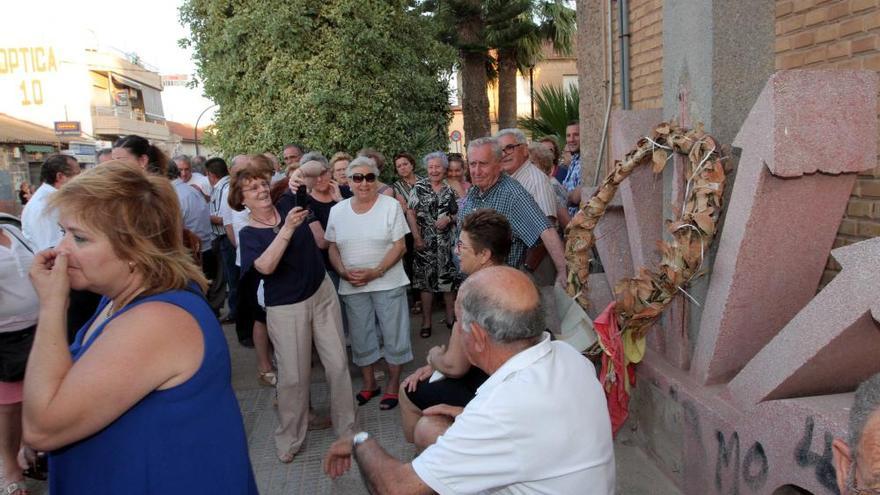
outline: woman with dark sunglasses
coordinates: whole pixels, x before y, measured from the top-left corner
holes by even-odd
[[[354,196],[335,205],[331,210],[324,238],[329,242],[330,261],[341,279],[339,289],[348,318],[353,360],[361,369],[363,377],[363,390],[356,395],[359,404],[363,405],[381,392],[376,382],[374,366],[383,356],[389,369],[385,393],[380,400],[380,409],[387,410],[397,406],[401,366],[413,359],[409,333],[410,322],[405,288],[411,283],[404,270],[401,260],[405,250],[405,235],[410,231],[398,200],[378,193],[378,169],[373,159],[361,156],[350,162],[347,173]],[[383,334],[384,356],[380,349],[376,328]]]

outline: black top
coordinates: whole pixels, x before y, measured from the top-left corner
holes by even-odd
[[[343,199],[347,199],[353,196],[353,192],[351,190],[350,186],[346,185],[339,185],[340,193]]]
[[[330,211],[337,202],[332,200],[329,202],[321,202],[312,197],[311,196],[310,209],[312,214],[326,232]],[[333,268],[329,260],[329,249],[322,249],[321,253],[324,260],[325,268],[329,271],[333,271]]]
[[[311,216],[297,228],[274,272],[269,275],[263,275],[266,306],[277,306],[297,303],[309,298],[318,290],[326,275],[321,253],[314,239],[309,224],[315,220]],[[242,275],[252,269],[256,273],[253,263],[271,243],[277,234],[270,228],[258,228],[247,226],[240,231],[241,263]],[[295,205],[295,196],[288,190],[275,203],[283,223],[288,213]]]

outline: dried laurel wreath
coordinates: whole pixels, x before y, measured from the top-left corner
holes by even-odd
[[[635,363],[642,361],[646,333],[678,291],[685,293],[683,289],[694,277],[698,276],[707,250],[715,234],[717,222],[722,211],[722,200],[725,178],[720,147],[713,138],[704,132],[702,124],[689,131],[670,123],[663,122],[654,129],[652,137],[639,139],[635,149],[626,154],[624,161],[615,161],[613,168],[588,202],[582,203],[581,208],[567,227],[566,258],[569,271],[567,291],[585,309],[589,304],[587,296],[590,252],[595,240],[594,230],[621,183],[637,166],[651,163],[655,174],[661,173],[672,153],[686,154],[689,160],[684,209],[678,219],[665,222],[672,238],[671,243],[660,241],[662,257],[658,271],[650,271],[643,266],[635,278],[624,279],[615,285],[616,303],[614,311],[620,330],[628,362]],[[589,353],[597,354],[603,350],[596,345]]]

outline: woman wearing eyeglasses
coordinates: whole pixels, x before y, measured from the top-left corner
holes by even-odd
[[[429,350],[426,365],[418,369],[401,383],[401,416],[404,435],[407,441],[415,444],[421,450],[434,442],[450,425],[450,412],[459,411],[473,399],[477,390],[488,377],[486,373],[469,362],[465,349],[460,323],[455,323],[448,345],[435,346]],[[470,275],[487,267],[504,265],[511,246],[511,227],[506,217],[492,209],[482,208],[474,211],[463,220],[459,237],[455,247],[461,262],[461,272]]]
[[[410,323],[406,297],[406,287],[409,283],[401,261],[405,248],[405,235],[410,232],[398,200],[378,193],[378,169],[373,159],[361,156],[350,162],[347,175],[354,196],[332,207],[324,238],[329,242],[330,261],[341,279],[339,293],[343,300],[349,324],[353,362],[361,368],[364,388],[356,396],[359,405],[365,404],[381,392],[375,378],[374,367],[381,357],[377,329],[382,333],[384,345],[384,357],[389,369],[385,392],[380,401],[380,409],[387,410],[397,406],[401,366],[413,359],[409,333]]]
[[[340,436],[350,431],[355,421],[354,406],[351,396],[352,390],[342,329],[341,312],[332,281],[326,272],[314,231],[320,228],[307,209],[298,204],[293,192],[287,189],[273,205],[270,195],[271,170],[262,155],[247,155],[231,179],[228,203],[236,211],[249,210],[248,225],[241,229],[240,240],[242,277],[255,276],[263,279],[268,333],[273,345],[278,370],[276,387],[278,402],[279,424],[275,432],[276,453],[281,463],[291,463],[302,445],[307,431],[312,348],[314,344],[324,368],[330,390],[330,404],[332,423],[336,434]]]

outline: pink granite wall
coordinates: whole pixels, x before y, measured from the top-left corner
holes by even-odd
[[[815,494],[837,494],[831,455],[831,440],[844,434],[852,390],[861,379],[880,370],[880,327],[877,323],[880,307],[875,301],[880,281],[875,262],[880,256],[880,240],[865,242],[833,251],[844,271],[814,299],[815,292],[856,174],[874,166],[877,149],[877,75],[867,71],[783,71],[772,75],[734,143],[742,150],[710,277],[692,360],[687,354],[687,313],[693,304],[681,298],[653,331],[650,348],[638,370],[639,382],[634,392],[629,427],[654,459],[687,494],[766,493],[791,485]],[[674,199],[681,173],[673,175],[666,197]],[[625,216],[641,216],[638,208],[624,205]]]

